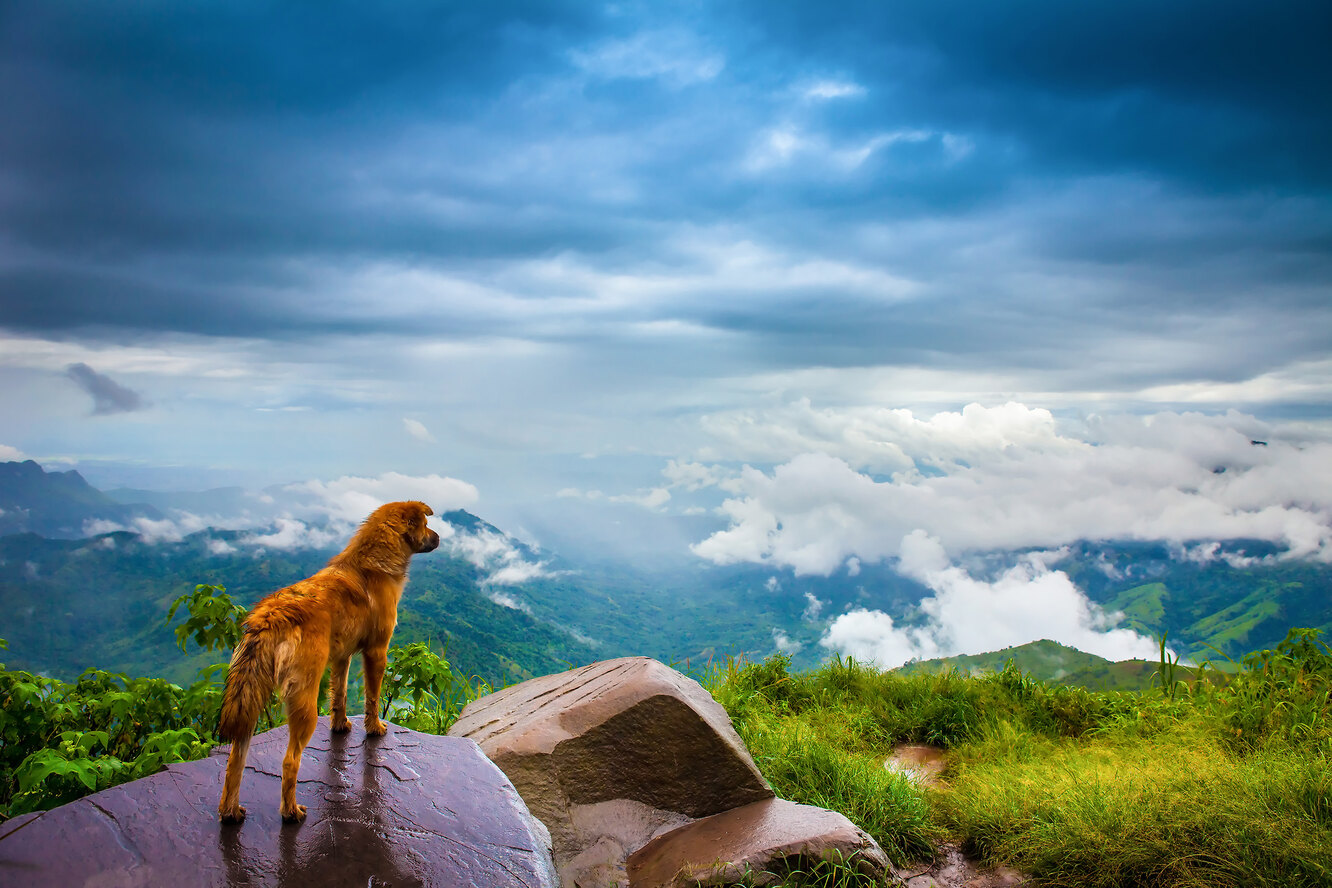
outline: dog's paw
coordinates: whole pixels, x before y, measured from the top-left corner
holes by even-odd
[[[377,719],[373,722],[367,721],[365,725],[365,731],[368,736],[382,736],[386,734],[388,729],[388,724]]]
[[[222,824],[238,824],[244,821],[246,814],[246,810],[243,806],[237,805],[229,810],[219,811]]]
[[[344,717],[343,719],[333,721],[331,728],[331,732],[338,734],[345,733],[351,730],[352,726],[349,720]]]
[[[307,809],[305,805],[296,804],[293,811],[282,810],[282,818],[284,822],[291,823],[299,823],[305,820],[307,816]]]

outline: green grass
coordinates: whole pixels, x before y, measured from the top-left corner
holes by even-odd
[[[1291,749],[1273,749],[1240,756],[1202,730],[1183,727],[1147,740],[1103,739],[1090,742],[1040,740],[1017,743],[999,733],[959,749],[949,787],[932,797],[939,817],[971,853],[991,861],[1003,861],[1038,876],[1043,886],[1118,886],[1325,886],[1332,882],[1332,824],[1327,763]]]
[[[785,657],[757,664],[731,663],[708,678],[709,687],[730,714],[764,774],[781,797],[838,810],[875,837],[895,862],[927,858],[943,839],[958,841],[973,856],[1017,867],[1044,886],[1221,886],[1326,886],[1332,882],[1332,651],[1310,630],[1294,630],[1276,649],[1248,656],[1238,674],[1218,686],[1204,680],[1143,693],[1101,693],[1038,682],[1013,667],[977,678],[950,673],[905,676],[838,659],[810,673],[790,673]],[[924,790],[881,767],[895,744],[928,741],[951,750],[943,784]]]

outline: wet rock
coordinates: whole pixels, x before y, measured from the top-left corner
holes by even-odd
[[[220,825],[216,809],[225,767],[225,746],[204,760],[169,766],[165,772],[94,794],[66,806],[0,823],[0,885],[107,888],[293,885],[328,886],[359,885],[553,888],[556,884],[546,831],[529,813],[505,776],[470,741],[421,734],[393,726],[384,738],[367,738],[358,717],[350,734],[332,735],[324,717],[303,758],[297,797],[309,810],[304,824],[282,824],[278,809],[281,761],[288,740],[285,726],[258,736],[252,743],[240,793],[249,815],[241,825]]]
[[[888,871],[888,860],[873,839],[837,812],[778,799],[769,799],[695,821],[654,839],[629,857],[627,867],[630,888],[679,888],[733,884],[748,876],[754,886],[776,884],[791,867],[804,868],[830,855],[878,878]]]
[[[625,858],[656,836],[689,821],[774,797],[721,707],[698,683],[653,659],[634,657],[605,661],[565,673],[534,679],[469,703],[449,734],[474,739],[514,784],[533,813],[550,828],[556,864],[566,888],[623,884]]]

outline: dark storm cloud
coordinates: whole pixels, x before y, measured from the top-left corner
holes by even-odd
[[[1204,3],[1158,3],[1151,0],[1021,0],[1011,3],[978,3],[961,0],[908,0],[894,3],[790,4],[746,5],[746,20],[762,28],[790,59],[852,71],[878,87],[905,113],[917,119],[986,133],[1047,173],[1054,163],[1076,171],[1150,170],[1207,186],[1246,189],[1261,185],[1297,188],[1332,185],[1332,166],[1325,160],[1332,131],[1332,54],[1327,53],[1327,35],[1332,32],[1332,7],[1314,0],[1261,4],[1232,0]]]
[[[1161,330],[1186,337],[1223,313],[1252,318],[1251,353],[1226,344],[1174,373],[1250,373],[1295,357],[1325,354],[1331,219],[1329,7],[1325,4],[974,2],[634,5],[549,4],[278,4],[65,4],[33,1],[0,10],[0,118],[20,124],[0,129],[0,326],[50,335],[173,332],[282,338],[352,332],[515,337],[607,348],[630,341],[625,323],[680,320],[738,336],[757,362],[784,366],[901,363],[928,366],[1078,368],[1080,343]],[[330,305],[321,285],[383,265],[490,283],[519,263],[560,258],[589,274],[513,283],[507,295],[530,301],[598,296],[599,275],[698,276],[699,293],[634,301],[599,319],[487,315],[420,296],[410,312],[383,312],[400,294],[374,291]],[[787,286],[774,274],[763,285],[708,288],[714,268],[679,245],[690,238],[764,244],[787,261],[828,260],[916,281],[911,299],[881,299],[852,288]]]
[[[82,362],[69,365],[66,369],[66,375],[71,379],[93,399],[92,415],[106,415],[138,411],[146,405],[138,393],[117,383],[105,375],[97,372]]]

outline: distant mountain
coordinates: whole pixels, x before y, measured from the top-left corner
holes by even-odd
[[[1047,640],[1042,640],[987,653],[911,662],[895,670],[903,674],[937,673],[949,668],[968,675],[978,675],[1002,671],[1010,660],[1021,671],[1043,681],[1101,691],[1141,691],[1153,687],[1153,677],[1160,665],[1158,661],[1129,660],[1116,662]],[[1193,676],[1194,671],[1180,667],[1178,676],[1186,680]]]
[[[242,514],[251,509],[257,504],[256,498],[241,487],[225,487],[201,491],[167,492],[128,488],[116,488],[105,491],[105,495],[114,502],[130,505],[145,504],[160,510],[179,510],[201,515],[229,516]]]
[[[87,535],[85,528],[89,521],[99,520],[125,525],[137,517],[161,519],[161,512],[149,504],[122,504],[93,487],[76,471],[47,472],[33,460],[0,463],[0,534],[35,533],[49,538],[76,539]]]
[[[460,667],[493,681],[507,681],[621,654],[642,654],[697,670],[738,656],[756,661],[784,651],[798,669],[817,665],[830,651],[820,644],[830,620],[853,609],[882,610],[901,628],[927,626],[930,616],[920,602],[934,593],[896,571],[893,562],[868,563],[827,577],[799,576],[761,564],[714,565],[698,560],[654,568],[604,561],[577,563],[522,543],[471,512],[456,510],[439,515],[457,534],[440,551],[417,560],[400,617],[399,639],[430,638],[446,646]],[[133,519],[178,510],[227,519],[243,512],[251,523],[262,522],[267,504],[236,487],[184,494],[122,489],[104,495],[75,472],[46,472],[32,462],[0,464],[0,536],[0,560],[0,635],[12,642],[8,661],[66,676],[88,665],[188,678],[193,662],[183,660],[160,623],[171,600],[200,581],[224,585],[244,604],[315,571],[334,550],[286,550],[262,545],[263,531],[206,530],[174,543],[120,532],[76,540],[94,519],[132,527]],[[1274,647],[1294,625],[1322,628],[1332,636],[1332,564],[1284,559],[1268,543],[1234,541],[1186,548],[1157,543],[1087,542],[1067,547],[1054,564],[1107,611],[1123,613],[1122,625],[1152,637],[1168,631],[1171,647],[1187,660],[1238,658],[1252,650]],[[1105,687],[1145,682],[1156,664],[1114,664],[1047,642],[1014,648],[1020,668],[1043,677]],[[1006,569],[1014,552],[972,556],[967,566],[977,578]],[[1000,653],[956,660],[955,668],[1003,668]]]
[[[1259,541],[1234,541],[1183,557],[1178,549],[1159,543],[1085,543],[1072,547],[1067,559],[1057,564],[1095,601],[1109,611],[1124,613],[1123,626],[1153,636],[1168,632],[1171,647],[1190,661],[1239,659],[1248,652],[1275,647],[1293,626],[1319,628],[1332,637],[1332,564],[1310,560],[1281,559],[1270,544]]]

